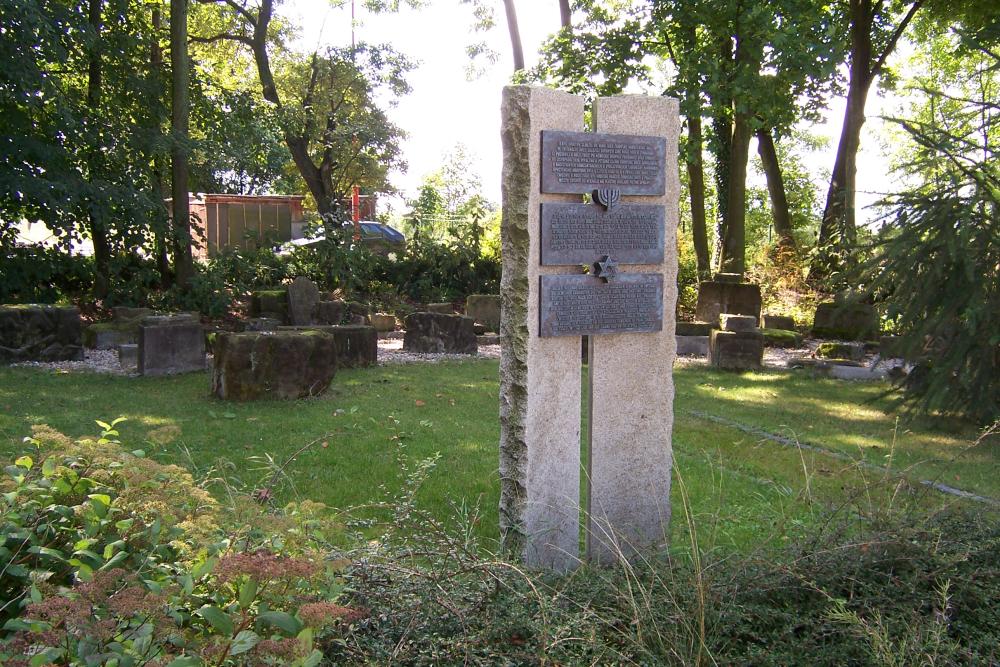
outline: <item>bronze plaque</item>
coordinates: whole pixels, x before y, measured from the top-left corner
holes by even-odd
[[[609,210],[593,204],[543,203],[541,207],[541,264],[546,266],[583,264],[587,265],[602,256],[609,255],[622,264],[660,264],[664,258],[665,206],[655,205],[620,204]]]
[[[666,139],[661,137],[557,131],[542,131],[542,173],[541,193],[569,193],[586,194],[596,189],[618,190],[622,195],[663,195],[665,191],[665,167]]]
[[[654,332],[662,330],[663,312],[663,274],[633,273],[617,275],[612,281],[606,282],[591,275],[545,275],[540,277],[540,337],[621,333]]]

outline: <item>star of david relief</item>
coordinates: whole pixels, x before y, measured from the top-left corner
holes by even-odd
[[[605,283],[613,281],[618,276],[618,264],[614,259],[605,254],[599,261],[593,263],[593,271],[595,276],[601,279]]]

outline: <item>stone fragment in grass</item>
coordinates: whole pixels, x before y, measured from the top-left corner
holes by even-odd
[[[336,339],[326,332],[313,330],[284,330],[272,332],[221,333],[217,340],[212,375],[212,394],[221,399],[239,401],[266,399],[293,399],[319,395],[327,390],[335,374],[337,366]]]
[[[713,330],[710,338],[709,349],[710,364],[715,368],[731,370],[760,370],[763,364],[764,337],[757,331],[740,331],[740,332]]]
[[[43,305],[9,305],[0,307],[0,364],[34,361],[52,362],[83,359],[80,314],[76,307],[62,307]]]
[[[434,353],[477,354],[477,341],[473,326],[474,322],[472,318],[459,315],[452,315],[427,312],[410,314],[405,321],[405,334],[403,348],[406,352]]]
[[[864,348],[862,344],[854,343],[824,342],[818,346],[815,353],[817,357],[828,359],[843,359],[857,361],[861,360],[864,356]]]
[[[771,347],[788,348],[801,347],[802,343],[802,336],[795,331],[779,329],[763,328],[759,330],[764,337],[765,346]]]

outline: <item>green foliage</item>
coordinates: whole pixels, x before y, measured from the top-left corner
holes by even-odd
[[[89,292],[93,282],[92,258],[67,253],[55,248],[16,245],[8,249],[0,248],[0,303],[54,303],[62,301],[72,301]]]
[[[315,637],[360,618],[360,612],[333,602],[344,590],[338,576],[343,564],[322,562],[312,544],[326,535],[322,523],[309,503],[270,513],[248,501],[223,508],[180,467],[151,462],[142,451],[124,452],[116,439],[118,421],[103,423],[99,439],[74,442],[47,427],[37,427],[30,454],[18,457],[6,470],[0,514],[4,537],[0,550],[0,591],[5,602],[1,610],[0,658],[8,665],[68,664],[73,665],[109,664],[214,665],[277,664],[301,667],[319,664],[323,655],[314,645]]]
[[[899,122],[913,140],[913,151],[903,168],[916,185],[885,200],[885,224],[872,247],[873,256],[860,270],[869,292],[884,304],[887,317],[901,332],[900,348],[907,358],[920,360],[917,368],[902,383],[916,408],[966,415],[985,423],[1000,417],[1000,243],[1000,172],[996,158],[1000,142],[1000,111],[995,102],[999,82],[996,57],[983,50],[972,55],[972,65],[959,80],[948,79],[948,90],[939,89],[929,80],[925,88],[931,102],[913,119]],[[936,114],[935,107],[945,113],[956,122],[944,123]]]

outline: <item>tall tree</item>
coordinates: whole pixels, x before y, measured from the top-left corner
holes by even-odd
[[[525,68],[523,51],[514,0],[503,0],[509,35],[510,40],[515,73]]]
[[[104,5],[102,0],[88,0],[88,21],[92,37],[88,66],[86,95],[88,114],[88,122],[95,128],[99,123],[98,117],[101,105],[103,56],[102,34]],[[95,272],[94,294],[97,299],[105,299],[108,295],[110,287],[110,265],[112,252],[104,206],[96,205],[88,206],[89,231],[94,250]],[[99,131],[95,136],[97,143],[89,145],[88,156],[88,174],[93,184],[102,180],[103,165],[102,137]]]
[[[185,288],[189,285],[194,273],[191,243],[189,194],[188,186],[189,75],[187,25],[187,0],[170,0],[171,103],[171,126],[172,132],[171,155],[171,184],[175,274],[178,285]]]
[[[820,251],[810,273],[813,278],[823,278],[838,267],[841,255],[856,241],[856,165],[868,94],[873,83],[880,75],[903,34],[926,0],[847,0],[846,16],[849,24],[849,73],[846,106],[841,133],[825,204],[817,244]]]

